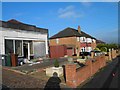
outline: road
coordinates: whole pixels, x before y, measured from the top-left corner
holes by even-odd
[[[102,70],[96,74],[93,78],[84,85],[80,88],[119,88],[118,82],[119,84],[120,82],[119,83],[120,79],[120,75],[119,77],[120,73],[120,56],[116,58],[113,60],[113,61],[103,68],[103,70]]]

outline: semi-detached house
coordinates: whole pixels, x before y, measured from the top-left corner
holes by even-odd
[[[81,30],[80,26],[79,25],[77,30],[73,28],[68,27],[54,35],[55,36],[50,37],[49,43],[50,49],[50,56],[51,58],[55,58],[62,57],[66,55],[71,56],[75,54],[77,54],[78,57],[80,54],[80,52],[89,52],[96,48],[96,38],[93,37],[86,33],[82,31]]]
[[[48,53],[48,29],[40,28],[33,25],[26,24],[13,19],[12,20],[6,21],[0,21],[0,55],[4,55],[9,53],[10,52],[15,53],[13,54],[18,54],[18,57],[21,57],[29,59],[32,57],[34,57],[34,58],[46,56]]]

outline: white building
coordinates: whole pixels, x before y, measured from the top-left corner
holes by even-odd
[[[13,19],[12,20],[6,21],[0,21],[0,54],[3,55],[10,53],[8,52],[12,52],[19,55],[18,56],[18,57],[22,57],[30,59],[31,56],[34,56],[34,58],[38,57],[42,57],[47,55],[48,53],[48,29],[41,28],[35,27],[37,26],[25,24]]]

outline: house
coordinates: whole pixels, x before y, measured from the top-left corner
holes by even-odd
[[[2,55],[9,54],[7,53],[11,52],[15,54],[18,54],[18,57],[23,57],[29,59],[34,57],[34,58],[46,56],[48,53],[48,29],[40,28],[33,25],[26,24],[16,20],[12,19],[8,21],[0,21],[0,54]]]
[[[93,37],[86,33],[82,31],[81,30],[80,26],[79,25],[77,30],[73,28],[68,27],[54,35],[55,36],[50,37],[49,43],[50,49],[50,57],[53,58],[62,57],[66,55],[71,56],[77,54],[77,56],[79,56],[81,52],[89,52],[96,48],[96,38]],[[65,53],[61,55],[58,54],[61,54],[57,52]]]
[[[105,42],[100,40],[96,40],[96,44],[98,45],[99,44],[105,44]]]

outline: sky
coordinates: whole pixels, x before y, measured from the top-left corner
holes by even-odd
[[[116,2],[2,2],[2,19],[3,21],[7,21],[11,19],[15,19],[21,22],[28,24],[35,25],[38,27],[43,28],[47,28],[49,31],[49,37],[68,27],[74,28],[77,29],[79,25],[83,31],[98,39],[99,39],[108,43],[118,43],[118,3]]]

